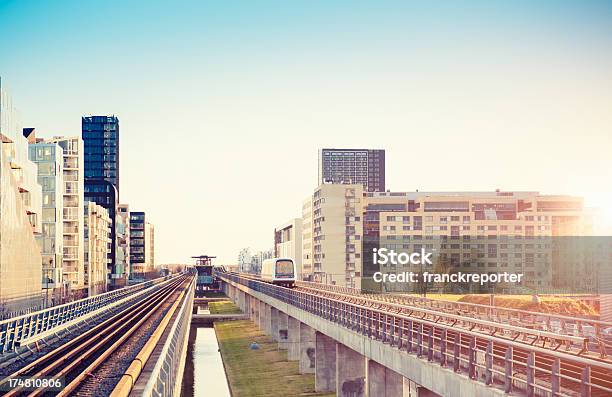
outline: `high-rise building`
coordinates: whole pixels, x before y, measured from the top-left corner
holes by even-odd
[[[145,222],[145,248],[146,254],[145,261],[146,265],[145,268],[147,273],[153,273],[155,266],[155,240],[154,225],[149,222]]]
[[[42,233],[36,236],[42,255],[43,286],[46,305],[52,305],[60,301],[62,284],[63,247],[63,218],[62,220],[64,191],[63,166],[64,161],[63,150],[57,143],[30,143],[29,148],[29,159],[38,165],[38,182],[42,188]],[[23,131],[35,142],[33,129],[27,131]]]
[[[348,185],[340,184],[322,184],[315,191],[312,197],[312,231],[313,281],[355,288],[361,288],[361,240],[363,223],[362,222],[363,186],[359,184]]]
[[[367,149],[322,149],[319,151],[318,166],[318,184],[360,184],[364,187],[365,191],[372,192],[385,192],[385,150]]]
[[[84,205],[83,140],[79,137],[56,137],[42,141],[46,143],[56,143],[63,149],[63,208],[62,212],[63,226],[63,252],[62,277],[64,284],[64,292],[71,298],[78,297],[71,290],[81,290],[85,288],[84,249],[84,216],[83,211]]]
[[[302,218],[295,218],[277,227],[274,232],[274,257],[279,258],[289,258],[293,260],[296,267],[297,275],[298,279],[302,280]]]
[[[145,279],[147,274],[151,274],[154,270],[155,262],[155,244],[154,225],[147,221],[145,212],[136,212],[132,211],[130,214],[129,224],[130,230],[130,272],[130,280],[137,281]]]
[[[116,266],[118,269],[118,273],[122,273],[125,274],[124,282],[129,278],[130,266],[129,256],[130,254],[130,216],[129,205],[125,204],[119,204],[116,219],[116,238],[117,242],[116,247]]]
[[[41,306],[42,302],[42,257],[34,235],[42,232],[42,189],[38,182],[38,167],[28,159],[28,141],[23,135],[23,130],[17,112],[0,79],[0,316],[6,316],[13,312]]]
[[[110,240],[109,231],[109,227],[111,220],[106,209],[94,202],[89,201],[85,203],[84,209],[85,231],[84,236],[85,248],[84,252],[85,274],[85,284],[88,290],[88,296],[91,296],[106,292],[108,280],[107,275],[107,262]]]
[[[82,118],[82,137],[84,142],[85,158],[85,180],[93,179],[92,180],[100,179],[109,181],[119,190],[119,121],[117,117],[113,116],[86,116]]]
[[[116,262],[117,240],[116,223],[118,204],[119,206],[118,193],[115,185],[109,181],[102,179],[86,179],[84,186],[84,195],[85,201],[89,201],[94,202],[107,210],[111,221],[109,224],[109,238],[110,236],[107,264],[107,272],[109,288],[113,289],[125,284],[126,271],[122,266],[118,267]]]
[[[124,285],[127,273],[126,269],[120,263],[117,267],[117,236],[116,225],[117,209],[119,202],[119,119],[114,116],[84,116],[82,120],[82,136],[84,143],[84,150],[85,200],[95,202],[108,210],[111,221],[110,226],[110,248],[108,254],[108,269],[107,269],[109,288],[116,288]]]
[[[312,239],[312,197],[308,197],[302,204],[302,279],[305,280],[312,281],[313,272]]]

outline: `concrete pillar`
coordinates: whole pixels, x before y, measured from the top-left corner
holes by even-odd
[[[319,332],[315,332],[315,339],[316,348],[315,357],[315,392],[331,392],[336,391],[336,342],[331,338]]]
[[[270,305],[266,304],[266,317],[265,326],[264,330],[267,335],[271,335],[272,333],[272,312],[273,308]]]
[[[300,336],[299,337],[299,374],[311,373],[315,373],[315,356],[316,352],[315,333],[315,329],[305,324],[300,322],[299,329]]]
[[[288,350],[288,314],[279,311],[279,318],[278,341],[278,345],[279,349],[284,350]]]
[[[336,395],[344,397],[365,397],[367,388],[366,383],[366,358],[357,352],[340,343],[336,343]]]
[[[366,373],[368,392],[368,396],[393,397],[409,397],[409,394],[405,394],[404,389],[404,377],[392,370],[372,360],[367,360],[367,369]]]
[[[266,305],[263,301],[259,301],[258,304],[258,324],[257,324],[260,329],[265,332],[265,305]]]
[[[279,317],[280,317],[278,309],[271,307],[271,331],[269,334],[272,338],[274,340],[278,342],[279,340],[279,331],[278,333],[279,327]]]
[[[289,316],[288,319],[288,339],[287,343],[288,347],[288,361],[295,361],[300,360],[300,321],[294,318]]]

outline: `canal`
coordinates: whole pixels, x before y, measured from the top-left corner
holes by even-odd
[[[214,328],[210,327],[196,327],[192,326],[190,330],[189,344],[181,395],[184,397],[229,397],[231,396]],[[208,313],[207,308],[198,308],[198,314],[203,314]]]

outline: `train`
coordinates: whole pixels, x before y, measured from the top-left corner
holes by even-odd
[[[263,261],[261,268],[260,279],[265,282],[290,288],[294,288],[297,277],[297,273],[295,264],[293,260],[289,258],[271,258]]]

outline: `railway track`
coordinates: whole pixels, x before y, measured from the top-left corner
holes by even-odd
[[[513,350],[514,369],[519,372],[525,371],[530,353],[529,346],[538,346],[538,342],[542,342],[542,348],[548,348],[552,353],[534,353],[535,379],[549,378],[556,360],[553,353],[565,345],[565,353],[603,363],[612,363],[609,357],[603,357],[591,354],[584,348],[587,339],[568,335],[552,335],[528,328],[519,329],[514,326],[515,332],[511,333],[499,332],[505,327],[510,327],[509,324],[492,322],[468,317],[461,320],[459,316],[443,312],[437,313],[431,310],[394,303],[381,299],[376,295],[354,293],[350,294],[335,292],[310,286],[299,286],[295,290],[307,293],[379,310],[379,314],[372,317],[372,323],[378,323],[380,327],[392,328],[399,332],[400,325],[395,318],[385,318],[383,313],[407,315],[424,322],[422,330],[417,323],[412,323],[412,328],[408,331],[417,334],[421,334],[423,346],[429,345],[429,338],[433,339],[431,344],[437,346],[444,342],[446,351],[453,351],[456,338],[460,349],[464,352],[468,351],[472,338],[467,338],[459,332],[449,331],[443,339],[441,330],[435,324],[444,324],[483,334],[481,338],[475,337],[475,349],[482,352],[487,350],[489,342],[485,336],[493,335],[526,344],[524,349],[518,348]],[[575,386],[581,381],[586,365],[576,361],[562,360],[560,364],[560,372],[563,377],[560,386],[580,393]],[[612,372],[608,370],[600,370],[595,365],[590,374],[591,382],[599,388],[612,390]],[[505,357],[507,347],[500,343],[492,343],[492,357],[503,367],[501,358]],[[608,396],[607,392],[594,391],[593,396]],[[579,341],[583,346],[576,348],[571,348]],[[423,355],[428,353],[427,347]]]
[[[43,378],[64,379],[64,386],[62,391],[54,391],[49,387],[42,387],[32,390],[21,387],[16,387],[6,391],[6,396],[30,396],[53,395],[64,396],[73,395],[76,390],[80,388],[79,395],[86,395],[88,389],[94,396],[96,391],[84,386],[86,382],[96,370],[109,361],[118,349],[134,342],[132,338],[153,315],[159,314],[162,307],[169,297],[181,291],[185,287],[192,276],[185,275],[176,279],[161,287],[146,299],[134,305],[102,322],[91,329],[63,344],[1,380],[0,385],[6,387],[6,383],[11,379],[24,378]]]

